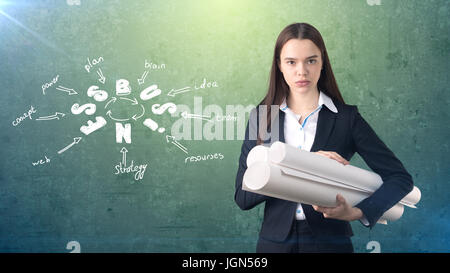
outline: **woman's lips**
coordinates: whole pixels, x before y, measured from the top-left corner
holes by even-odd
[[[294,83],[299,87],[303,87],[306,86],[311,82],[309,81],[298,81]]]

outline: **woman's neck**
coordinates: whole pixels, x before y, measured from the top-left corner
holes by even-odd
[[[312,111],[316,109],[318,105],[319,93],[320,92],[316,89],[315,91],[312,91],[304,93],[299,94],[299,93],[290,92],[290,93],[287,99],[287,105],[294,113],[298,114],[303,115]]]

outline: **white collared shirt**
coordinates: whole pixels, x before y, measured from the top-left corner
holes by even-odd
[[[315,137],[319,112],[324,105],[332,112],[337,113],[337,109],[330,97],[320,91],[318,102],[318,107],[306,117],[305,117],[301,125],[299,122],[301,116],[296,114],[290,109],[287,107],[286,98],[280,106],[280,110],[285,111],[284,129],[285,143],[306,151],[310,151]],[[302,220],[306,219],[301,203],[298,203],[296,213],[296,220]]]

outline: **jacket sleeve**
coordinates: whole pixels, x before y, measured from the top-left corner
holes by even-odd
[[[411,176],[406,170],[401,162],[376,134],[367,122],[363,118],[355,107],[351,117],[354,117],[352,125],[352,133],[353,143],[356,151],[373,171],[381,176],[383,183],[372,195],[363,200],[355,206],[361,210],[369,223],[371,229],[385,212],[396,204],[410,192],[413,188],[413,181]]]
[[[239,160],[239,166],[236,177],[235,186],[235,201],[239,207],[243,210],[247,210],[251,209],[257,205],[269,199],[270,197],[246,191],[242,189],[243,176],[247,168],[247,164],[246,162],[248,154],[251,149],[256,146],[256,131],[257,133],[256,111],[251,111],[250,118],[246,130],[245,134],[245,138],[242,145],[241,152]]]

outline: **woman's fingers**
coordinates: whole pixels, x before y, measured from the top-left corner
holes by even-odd
[[[319,212],[328,214],[332,212],[333,210],[333,208],[326,207],[316,206],[313,205],[313,208],[317,211]]]
[[[335,208],[322,207],[318,206],[313,206],[314,209],[318,212],[322,213],[325,218],[333,217],[334,213]]]
[[[328,157],[328,158],[333,159],[341,163],[341,164],[348,165],[349,163],[349,162],[337,153],[332,151],[319,151],[315,153]]]

